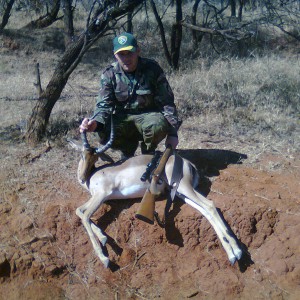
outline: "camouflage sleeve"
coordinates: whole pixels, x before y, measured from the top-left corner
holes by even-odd
[[[97,98],[96,107],[93,115],[91,118],[104,125],[105,125],[114,107],[115,99],[114,88],[113,90],[112,73],[107,70],[106,69],[101,76],[100,80],[100,84],[99,93]]]
[[[170,125],[170,130],[169,134],[174,135],[176,135],[180,125],[180,121],[179,121],[176,107],[174,101],[174,95],[169,84],[165,75],[162,69],[159,66],[160,72],[160,73],[157,79],[156,86],[156,90],[154,94],[154,100],[156,104],[167,120]]]

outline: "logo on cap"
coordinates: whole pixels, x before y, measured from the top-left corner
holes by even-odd
[[[125,36],[120,36],[118,39],[119,44],[124,45],[127,41],[127,37]]]

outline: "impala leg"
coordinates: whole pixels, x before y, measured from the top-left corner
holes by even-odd
[[[181,197],[185,202],[193,207],[199,211],[210,223],[214,229],[224,248],[232,265],[237,260],[241,259],[242,252],[238,244],[236,239],[230,233],[226,225],[220,216],[213,202],[207,199],[199,193],[192,188],[188,190],[180,191],[179,187],[178,192],[182,194]]]
[[[100,240],[98,235],[94,232],[93,227],[99,229],[95,231],[99,233],[99,232],[100,231],[102,235],[103,235],[100,229],[94,224],[92,222],[90,219],[91,217],[99,207],[104,200],[103,197],[98,196],[100,195],[95,195],[85,204],[83,206],[86,209],[83,213],[81,209],[82,205],[81,207],[76,210],[76,214],[80,217],[92,243],[94,250],[96,254],[104,265],[106,267],[108,267],[109,261],[108,257],[104,255],[100,244],[96,238],[97,236],[99,240]]]
[[[104,247],[107,241],[107,235],[106,237],[98,226],[96,226],[92,220],[91,223],[91,227],[94,233],[98,238],[100,242]],[[82,220],[83,215],[90,203],[90,200],[83,205],[76,209],[76,215]]]

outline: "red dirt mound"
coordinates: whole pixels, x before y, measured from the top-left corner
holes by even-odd
[[[227,222],[242,244],[246,254],[241,262],[231,266],[223,249],[208,221],[192,208],[178,200],[174,205],[168,218],[165,230],[157,224],[149,225],[133,218],[139,205],[138,201],[111,202],[100,208],[94,218],[99,226],[106,232],[108,239],[106,250],[112,263],[110,268],[105,269],[93,252],[88,236],[75,213],[75,209],[89,198],[88,193],[81,188],[76,180],[76,157],[68,156],[63,149],[52,149],[39,154],[17,150],[9,155],[5,153],[6,160],[1,167],[0,235],[1,239],[0,256],[0,299],[208,299],[297,299],[300,293],[300,256],[299,159],[291,158],[286,160],[281,157],[267,157],[259,163],[259,167],[234,164],[221,168],[217,165],[205,167],[205,174],[210,173],[211,186],[206,182],[201,189],[209,191],[208,196],[220,210]],[[155,205],[159,214],[163,213],[165,202],[161,201]]]

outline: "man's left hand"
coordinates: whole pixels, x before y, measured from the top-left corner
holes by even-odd
[[[172,145],[170,146],[174,149],[176,149],[176,148],[178,144],[178,137],[176,136],[167,136],[166,139],[165,144],[166,148],[168,145]]]

